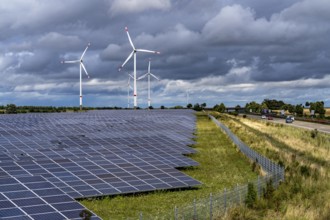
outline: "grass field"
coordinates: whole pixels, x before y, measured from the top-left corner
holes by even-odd
[[[228,216],[240,219],[330,219],[330,135],[306,130],[259,120],[239,118],[225,115],[221,115],[221,121],[228,126],[246,143],[256,150],[274,161],[285,165],[286,169],[286,180],[272,196],[271,199],[261,199],[256,203],[254,208],[250,209],[241,207],[231,211],[234,212]]]
[[[206,115],[202,113],[197,113],[197,135],[196,139],[197,143],[194,147],[198,150],[197,154],[191,156],[191,158],[199,162],[200,166],[196,168],[185,169],[183,172],[192,177],[202,182],[202,186],[196,189],[188,190],[166,191],[160,191],[143,194],[139,194],[124,196],[107,197],[102,199],[88,200],[81,201],[81,203],[104,219],[138,219],[140,211],[146,219],[167,219],[168,214],[173,212],[175,205],[179,209],[191,205],[194,199],[203,199],[208,197],[210,193],[216,194],[222,192],[224,188],[230,188],[238,184],[245,184],[249,180],[253,180],[257,178],[257,174],[253,172],[249,161],[240,153],[236,149],[232,143]]]

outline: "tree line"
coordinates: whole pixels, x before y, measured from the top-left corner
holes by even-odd
[[[289,112],[290,114],[294,114],[298,116],[306,116],[303,109],[308,108],[311,115],[313,112],[315,116],[316,115],[321,118],[325,117],[326,110],[324,106],[324,102],[322,101],[310,102],[306,102],[305,105],[301,104],[293,105],[285,102],[281,100],[269,99],[264,99],[262,103],[258,103],[254,101],[247,103],[246,104],[244,108],[246,113],[254,113],[261,114],[266,112],[270,112],[274,110],[279,111],[283,110]],[[216,104],[213,108],[213,110],[219,112],[223,113],[226,112],[226,107],[223,102],[219,104]],[[235,112],[237,112],[241,109],[241,105],[236,105],[235,108]]]
[[[2,105],[0,107],[0,114],[8,114],[27,113],[45,113],[66,112],[68,111],[73,112],[77,112],[80,110],[79,107],[68,107],[62,106],[64,107],[44,106],[17,106],[14,104],[7,104],[6,106]],[[98,110],[117,109],[123,109],[120,107],[83,107],[83,111],[90,110]]]

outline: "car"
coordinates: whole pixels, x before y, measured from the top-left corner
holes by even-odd
[[[269,120],[273,120],[273,118],[270,114],[267,118]]]
[[[294,116],[290,115],[289,114],[289,118],[290,116],[293,121],[295,120]]]
[[[261,117],[262,119],[266,119],[266,115],[262,115]]]
[[[293,123],[294,119],[293,117],[289,116],[287,116],[285,120],[287,124],[288,123]]]

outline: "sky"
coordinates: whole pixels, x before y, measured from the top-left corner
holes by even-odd
[[[209,108],[222,102],[227,106],[243,105],[252,101],[261,102],[265,99],[276,99],[292,104],[319,101],[324,101],[326,106],[330,105],[330,0],[324,0],[140,0],[95,0],[91,1],[71,0],[50,1],[46,0],[1,0],[0,8],[0,106],[12,103],[20,105],[67,106],[79,106],[79,64],[61,64],[62,60],[75,60],[79,58],[89,42],[90,46],[84,57],[84,64],[90,76],[82,75],[83,99],[83,106],[128,106],[128,74],[133,74],[133,58],[118,73],[118,68],[126,59],[132,50],[125,31],[126,26],[136,48],[160,51],[161,54],[137,53],[137,78],[147,72],[149,57],[151,61],[151,72],[161,80],[151,80],[151,101],[153,107],[183,105],[205,102]],[[138,106],[147,107],[147,78],[137,81]],[[132,91],[130,91],[130,107],[133,106]]]

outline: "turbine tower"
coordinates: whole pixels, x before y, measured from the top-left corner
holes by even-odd
[[[127,89],[127,94],[128,104],[128,108],[130,108],[130,97],[129,92],[130,94],[130,89],[133,89],[130,84],[130,79],[134,77],[130,74],[128,74],[128,78]]]
[[[88,73],[83,63],[83,58],[90,45],[90,43],[88,43],[86,48],[82,54],[79,60],[66,61],[62,61],[62,63],[79,63],[80,69],[80,110],[82,110],[82,68],[89,79],[90,78]]]
[[[133,43],[129,34],[128,29],[129,28],[125,27],[125,30],[127,34],[129,42],[132,47],[133,50],[132,51],[127,58],[123,64],[119,67],[119,71],[123,68],[125,64],[129,61],[132,56],[134,57],[134,71],[133,76],[134,82],[133,86],[134,94],[133,92],[134,100],[134,107],[136,110],[137,106],[137,95],[136,74],[136,53],[138,52],[142,52],[151,53],[160,54],[160,52],[143,49],[136,49]]]
[[[151,104],[150,89],[150,80],[151,76],[158,80],[159,82],[159,78],[158,78],[153,74],[150,72],[150,68],[151,62],[149,58],[148,72],[142,76],[137,79],[139,80],[145,78],[147,75],[148,77],[148,108],[150,108]]]

